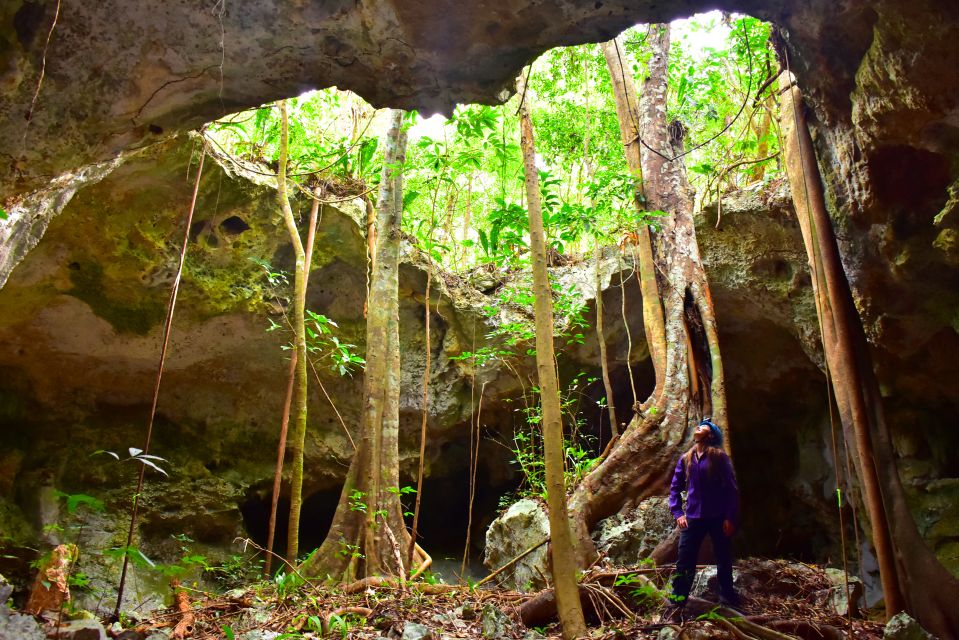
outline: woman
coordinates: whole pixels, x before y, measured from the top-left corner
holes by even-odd
[[[708,419],[703,419],[694,433],[694,446],[679,459],[674,472],[670,489],[669,506],[680,530],[679,552],[675,571],[672,580],[672,609],[666,614],[673,617],[680,613],[688,597],[695,574],[696,562],[701,544],[707,533],[711,538],[715,557],[722,604],[738,607],[739,599],[734,590],[732,576],[732,560],[730,540],[739,518],[739,501],[738,488],[730,458],[723,449],[723,435],[719,428]],[[684,489],[688,493],[684,510],[682,496]]]

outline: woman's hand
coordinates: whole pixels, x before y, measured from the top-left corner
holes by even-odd
[[[728,519],[723,521],[723,532],[727,537],[731,537],[735,530],[735,527],[732,521]]]
[[[685,515],[683,515],[678,518],[677,518],[676,522],[679,528],[682,529],[686,529],[688,525],[687,519]]]

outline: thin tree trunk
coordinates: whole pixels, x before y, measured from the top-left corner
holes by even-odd
[[[521,99],[520,114],[521,137],[530,230],[535,320],[537,372],[541,398],[546,483],[550,525],[552,570],[558,610],[564,639],[570,640],[586,635],[586,628],[576,580],[576,565],[567,512],[564,470],[563,429],[558,382],[556,373],[553,334],[552,290],[549,282],[538,173],[535,163],[535,148],[529,105],[531,97],[521,75],[517,83],[517,92]]]
[[[265,575],[269,576],[271,574],[279,496],[281,491],[282,473],[288,437],[288,427],[296,374],[297,354],[295,349],[291,355],[288,373],[288,380],[283,409],[277,453],[277,461],[275,467],[274,480],[271,497],[271,508],[268,525],[267,543],[266,547],[267,551],[263,570]]]
[[[799,89],[785,73],[780,80],[783,91],[781,122],[784,141],[785,163],[813,275],[814,292],[820,309],[823,343],[837,405],[855,465],[869,518],[889,617],[904,608],[928,630],[942,638],[959,636],[959,581],[943,567],[923,541],[908,506],[896,465],[896,461],[866,338],[841,261],[838,245],[824,199],[821,179]]]
[[[619,273],[620,281],[621,311],[621,315],[627,339],[626,366],[629,379],[632,396],[632,407],[635,412],[639,403],[632,366],[632,358],[633,346],[631,332],[627,315],[626,302],[625,280],[622,269]]]
[[[422,490],[423,484],[429,408],[429,390],[431,363],[431,338],[430,331],[431,327],[430,310],[431,282],[431,262],[429,262],[425,291],[425,360],[423,380],[421,428],[417,480],[414,509],[409,548],[407,552],[408,562],[412,566],[416,542],[420,512]]]
[[[629,66],[623,58],[625,51],[614,39],[602,45],[613,88],[618,119],[627,164],[634,181],[634,204],[638,214],[642,215],[647,210],[647,206],[643,175],[638,117],[638,98],[632,77],[626,70]],[[655,374],[655,387],[651,397],[659,397],[664,383],[666,352],[666,344],[663,307],[657,279],[649,224],[642,223],[637,230],[637,280],[639,284],[643,308],[643,318],[647,344]]]
[[[408,548],[410,537],[404,524],[399,496],[399,449],[398,445],[400,356],[399,352],[398,279],[402,208],[402,166],[405,161],[406,135],[402,125],[403,111],[393,110],[386,138],[386,150],[377,208],[377,228],[376,265],[373,273],[368,304],[367,345],[362,421],[357,446],[329,532],[321,547],[302,567],[303,573],[336,581],[376,575],[395,575],[405,580],[408,568],[403,565],[403,557],[394,550]]]
[[[297,372],[298,355],[295,349],[291,356],[288,378],[288,383],[281,422],[281,429],[279,438],[278,451],[271,502],[271,509],[268,528],[267,549],[267,555],[264,566],[264,574],[269,576],[272,566],[272,555],[275,536],[275,529],[285,453],[287,445],[289,420]],[[305,313],[305,293],[308,283],[311,267],[313,249],[318,222],[319,200],[319,188],[314,190],[315,197],[312,203],[304,260],[303,288],[304,294],[304,305],[301,311]],[[305,441],[299,444],[301,459]]]
[[[307,420],[307,371],[305,329],[306,268],[304,247],[300,238],[287,193],[286,176],[288,149],[288,114],[285,100],[280,100],[279,104],[281,115],[281,132],[277,187],[277,199],[293,246],[295,258],[294,279],[294,344],[297,356],[296,375],[293,415],[291,489],[287,557],[291,563],[295,563],[298,552],[298,538],[300,514],[302,503],[303,457]]]
[[[761,108],[763,112],[759,124],[755,128],[755,134],[759,141],[756,153],[756,158],[764,158],[769,154],[767,137],[771,128],[772,114],[769,104],[771,101],[771,97],[767,97],[763,101]],[[753,165],[750,177],[752,181],[759,181],[763,179],[766,169],[765,162],[760,162]]]
[[[595,296],[596,314],[596,331],[599,348],[601,369],[611,428],[611,437],[616,438],[619,434],[619,424],[616,417],[613,394],[613,390],[609,373],[609,366],[604,328],[601,273],[601,264],[602,250],[600,242],[597,237],[595,251],[595,272],[596,292]]]
[[[638,182],[636,201],[641,210],[663,211],[659,230],[653,234],[645,223],[638,231],[639,275],[643,296],[645,329],[657,380],[656,387],[624,432],[613,452],[580,482],[570,499],[570,513],[581,565],[588,565],[597,555],[590,533],[596,522],[617,512],[627,504],[664,491],[682,444],[690,439],[691,428],[705,415],[727,427],[724,379],[711,299],[696,240],[692,212],[692,199],[682,160],[670,160],[683,142],[670,139],[666,118],[667,68],[669,44],[669,25],[653,25],[650,40],[652,51],[643,95],[636,112],[635,94],[622,48],[614,41],[603,46],[610,71],[627,161]],[[645,147],[640,154],[640,137],[654,152]],[[694,372],[697,384],[691,385]]]

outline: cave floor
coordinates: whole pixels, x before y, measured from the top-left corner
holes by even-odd
[[[403,588],[378,580],[331,588],[308,584],[284,590],[273,582],[256,583],[218,596],[187,589],[172,609],[157,611],[123,632],[114,626],[115,637],[133,638],[184,637],[200,639],[227,638],[383,638],[410,640],[472,638],[529,640],[561,637],[561,627],[554,621],[537,624],[555,613],[555,605],[542,606],[543,595],[519,593],[498,588],[438,584],[420,580]],[[882,639],[884,624],[868,619],[881,617],[881,613],[851,619],[841,616],[813,595],[829,582],[822,568],[779,561],[746,559],[736,565],[751,572],[750,584],[737,586],[743,601],[739,615],[700,598],[690,598],[683,619],[669,625],[658,621],[664,605],[659,589],[665,587],[670,569],[594,567],[582,577],[581,590],[591,637],[612,640],[616,638],[833,638]],[[786,635],[765,634],[764,630]]]

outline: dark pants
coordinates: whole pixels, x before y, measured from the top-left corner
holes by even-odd
[[[733,588],[732,569],[732,558],[730,540],[723,531],[723,517],[711,518],[687,519],[688,525],[686,529],[681,530],[676,568],[672,578],[673,600],[678,604],[683,604],[688,596],[696,573],[696,562],[702,542],[707,534],[711,537],[717,568],[718,580],[722,599],[730,603],[736,603],[738,599]]]

